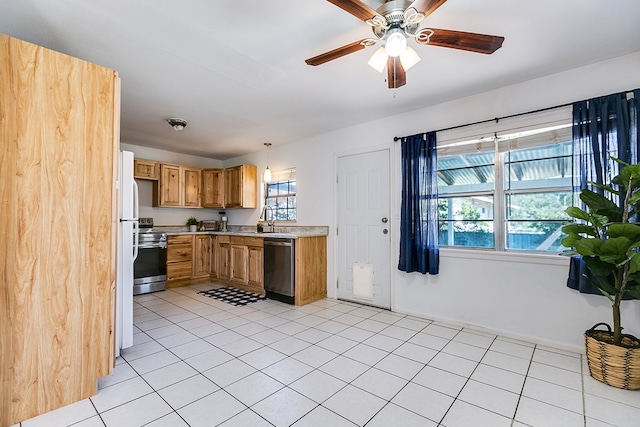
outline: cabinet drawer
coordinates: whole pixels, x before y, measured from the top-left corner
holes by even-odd
[[[258,247],[263,247],[263,237],[251,237],[235,236],[231,236],[231,244],[243,245],[247,246]]]
[[[191,243],[187,244],[183,244],[170,246],[167,252],[167,263],[179,262],[184,261],[191,261],[193,252],[193,248]]]
[[[222,235],[218,236],[218,243],[230,243],[230,236],[228,235]]]
[[[187,243],[191,244],[193,236],[191,235],[171,235],[173,236],[168,236],[167,241],[169,246],[173,245],[174,244]]]
[[[191,278],[192,274],[192,265],[191,261],[186,261],[184,262],[178,262],[172,263],[167,265],[167,280],[173,280],[187,278]]]

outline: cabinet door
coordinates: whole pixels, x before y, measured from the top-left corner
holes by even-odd
[[[195,235],[193,239],[193,278],[207,277],[209,275],[211,255],[211,236],[207,235]]]
[[[158,206],[182,206],[182,188],[183,184],[181,170],[180,166],[168,164],[161,164],[161,177],[159,183],[159,195]]]
[[[201,169],[183,167],[183,206],[194,207],[201,207],[201,184],[202,180],[201,175]]]
[[[263,248],[261,247],[249,247],[248,250],[249,255],[248,278],[248,284],[255,286],[259,286],[260,288],[264,288],[263,271],[264,267]]]
[[[230,260],[231,281],[243,284],[248,284],[249,279],[248,268],[248,261],[249,252],[247,245],[231,244],[230,253]]]
[[[177,236],[169,236],[167,243],[167,279],[169,282],[182,279],[188,279],[192,277],[193,269],[193,235],[179,235]]]
[[[218,278],[218,240],[217,236],[211,236],[210,264],[209,273],[212,278]]]
[[[160,166],[159,162],[139,159],[134,159],[134,178],[138,179],[151,180],[158,180],[160,176]]]
[[[230,278],[230,271],[229,267],[230,257],[230,245],[228,240],[225,242],[219,242],[217,249],[218,249],[217,260],[218,260],[217,269],[217,274],[219,279],[228,281]]]
[[[228,168],[224,170],[224,200],[226,208],[242,207],[242,193],[241,189],[242,181],[242,169],[241,165],[236,167]]]
[[[224,169],[205,169],[203,172],[202,204],[202,206],[206,208],[224,208]]]

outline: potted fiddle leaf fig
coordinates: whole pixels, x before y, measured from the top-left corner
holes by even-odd
[[[632,335],[623,334],[620,307],[623,298],[640,298],[640,223],[635,222],[640,209],[640,164],[630,165],[614,158],[621,166],[619,174],[613,178],[610,185],[591,184],[602,191],[603,195],[585,188],[580,192],[580,198],[587,207],[587,211],[577,207],[568,207],[565,213],[579,221],[565,225],[561,229],[568,235],[562,241],[563,245],[571,249],[564,252],[569,255],[580,255],[591,274],[587,277],[612,304],[613,330],[607,323],[600,323],[585,332],[586,353],[591,376],[600,381],[616,387],[628,389],[640,389],[640,340]],[[608,330],[595,330],[603,325]]]

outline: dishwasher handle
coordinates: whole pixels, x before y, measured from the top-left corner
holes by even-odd
[[[264,243],[265,246],[284,246],[289,247],[293,246],[293,242],[289,241],[269,241],[265,240]]]

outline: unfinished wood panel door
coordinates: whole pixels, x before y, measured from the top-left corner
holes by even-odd
[[[195,278],[208,277],[210,273],[211,251],[211,236],[207,235],[194,235],[193,240],[193,277]]]
[[[203,169],[203,176],[202,201],[202,206],[206,208],[224,208],[224,169]]]
[[[235,167],[224,169],[224,203],[226,208],[257,208],[257,167],[252,165],[241,165]]]
[[[229,236],[218,236],[217,255],[217,276],[220,280],[229,281],[230,279],[230,245]]]
[[[210,252],[210,256],[209,273],[211,278],[214,279],[218,277],[218,240],[217,236],[210,236],[211,238],[210,248],[211,248]]]
[[[182,168],[183,178],[183,206],[190,207],[201,207],[201,193],[202,171],[201,169],[184,167]]]
[[[249,249],[247,245],[235,243],[232,242],[230,246],[230,271],[231,275],[230,280],[241,284],[248,284],[249,276],[248,270],[249,260]]]
[[[296,240],[295,247],[295,305],[302,305],[327,297],[327,269],[326,246],[326,236],[317,236],[315,237],[300,237]]]
[[[0,224],[0,390],[0,425],[7,426],[97,394],[97,378],[109,374],[112,368],[113,294],[115,288],[114,229],[116,225],[114,151],[119,137],[116,125],[118,78],[114,71],[0,34],[0,210],[2,217]]]
[[[138,179],[149,180],[153,180],[157,181],[160,177],[160,163],[156,161],[145,160],[141,159],[134,159],[134,178]]]
[[[183,182],[183,178],[181,168],[179,165],[166,164],[162,163],[160,167],[161,174],[159,182],[157,186],[159,194],[153,200],[157,202],[157,206],[162,206],[177,207],[182,206]]]
[[[256,287],[264,288],[264,252],[262,246],[249,246],[248,249],[248,254],[249,258],[248,265],[248,284]]]

